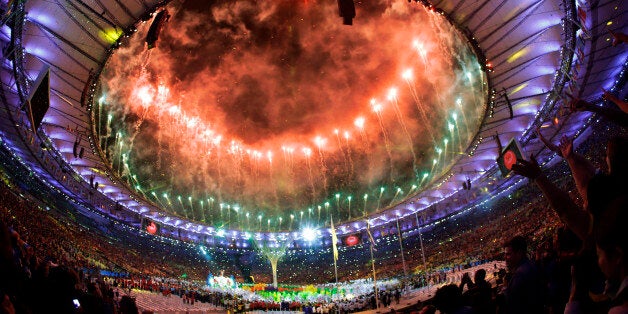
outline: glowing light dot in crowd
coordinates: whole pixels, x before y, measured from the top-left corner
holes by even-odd
[[[346,140],[348,140],[350,137],[350,133],[348,131],[344,131],[344,134],[343,135]]]

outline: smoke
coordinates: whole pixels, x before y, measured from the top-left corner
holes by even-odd
[[[376,205],[407,197],[412,185],[424,184],[421,174],[428,171],[432,175],[447,170],[447,165],[466,146],[477,126],[483,110],[482,78],[475,60],[465,42],[441,16],[416,4],[403,1],[371,1],[359,3],[353,27],[342,25],[335,2],[297,1],[194,1],[173,2],[168,8],[172,16],[162,31],[156,48],[147,51],[143,40],[151,22],[140,25],[137,34],[113,55],[101,78],[103,93],[107,93],[108,109],[115,117],[110,135],[123,134],[119,142],[105,141],[112,161],[116,165],[116,154],[124,153],[137,182],[147,188],[206,201],[203,211],[194,204],[163,201],[167,210],[208,223],[228,223],[232,227],[250,228],[255,222],[245,220],[242,213],[264,213],[265,217],[283,217],[285,229],[289,216],[330,201],[332,205],[323,210],[321,221],[332,211],[337,218],[345,219],[363,214],[362,195],[369,194],[368,211],[378,210]],[[221,202],[244,210],[231,213],[231,222],[218,206]],[[433,165],[437,147],[444,148],[443,137],[451,141],[447,152]],[[386,94],[392,86],[397,88],[397,114]],[[447,127],[455,110],[461,117],[453,134]],[[371,98],[381,104],[380,121],[372,108]],[[363,130],[357,128],[353,122],[360,116],[366,118]],[[413,78],[404,80],[400,75],[409,68]],[[388,187],[378,203],[380,185]],[[402,195],[394,196],[396,187],[403,189]],[[462,99],[463,106],[456,107],[457,98]],[[341,193],[342,199],[336,202],[335,193]],[[349,195],[354,197],[349,211]],[[318,215],[311,215],[310,220],[318,220]],[[209,197],[217,201],[209,206]],[[470,83],[467,72],[475,79]]]

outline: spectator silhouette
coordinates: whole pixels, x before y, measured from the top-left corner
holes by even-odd
[[[474,281],[467,291],[463,293],[463,297],[466,301],[466,304],[470,305],[476,313],[495,313],[494,305],[492,299],[492,288],[490,283],[485,280],[486,276],[486,271],[483,269],[478,269],[474,275]]]
[[[527,256],[527,243],[525,238],[521,236],[516,236],[504,244],[504,254],[510,277],[503,292],[505,299],[504,313],[543,313],[543,297],[544,287],[539,273],[535,265]]]
[[[441,313],[446,314],[466,314],[475,313],[471,307],[465,306],[463,301],[462,294],[459,287],[455,284],[451,284],[442,287],[437,290],[433,299],[433,304]]]
[[[119,304],[119,313],[122,314],[135,314],[139,313],[139,311],[136,304],[135,299],[132,298],[126,295],[125,295],[121,297]]]
[[[628,139],[623,137],[613,137],[607,142],[606,155],[606,163],[607,171],[598,173],[592,177],[587,185],[587,190],[588,208],[595,218],[601,213],[601,211],[608,207],[609,203],[616,198],[627,193],[628,189],[626,182],[626,178],[628,178],[628,145]]]
[[[628,258],[626,255],[628,251],[628,230],[624,224],[628,219],[628,196],[624,195],[611,202],[604,212],[600,216],[599,222],[596,224],[594,235],[599,266],[607,279],[607,291],[612,301],[612,306],[609,313],[628,313]]]
[[[48,278],[46,287],[47,291],[43,296],[44,305],[42,309],[45,312],[54,309],[59,313],[77,313],[78,309],[74,304],[73,300],[78,298],[79,294],[75,287],[79,281],[78,274],[73,270],[65,266],[59,266],[50,269],[50,273]]]

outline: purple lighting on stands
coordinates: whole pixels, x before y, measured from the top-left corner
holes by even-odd
[[[54,23],[55,19],[49,16],[44,13],[36,11],[29,11],[27,15],[27,20],[32,21],[37,23],[48,27],[55,24]]]
[[[544,19],[540,19],[536,20],[535,26],[540,30],[543,29],[558,25],[561,23],[561,17],[558,15],[556,15],[551,18],[549,17]]]
[[[42,58],[47,60],[51,58],[51,55],[49,51],[33,43],[29,42],[24,45],[24,49],[26,53]],[[33,69],[32,73],[28,73],[32,77],[37,77],[38,73],[39,73],[37,69]]]

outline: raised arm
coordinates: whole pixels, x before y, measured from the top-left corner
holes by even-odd
[[[576,205],[566,192],[557,187],[543,174],[541,169],[534,157],[530,155],[530,161],[518,159],[518,163],[512,166],[512,169],[516,174],[524,176],[534,181],[541,190],[543,194],[548,200],[550,205],[564,223],[583,241],[589,236],[592,218],[590,214]]]
[[[611,101],[617,105],[619,109],[623,111],[624,113],[628,113],[628,102],[626,102],[620,99],[611,93],[605,90],[602,96],[603,99]]]
[[[599,106],[594,105],[586,101],[579,99],[575,99],[570,103],[570,107],[572,111],[587,111],[595,113],[600,115],[613,122],[622,126],[628,126],[628,113],[621,110]]]
[[[543,142],[546,147],[557,154],[562,157],[562,152],[558,146],[549,141],[544,137],[540,131],[540,128],[536,128],[536,133],[539,139]]]
[[[563,157],[568,163],[579,193],[585,204],[588,204],[587,193],[587,188],[589,180],[595,175],[595,167],[583,156],[574,152],[573,151],[573,139],[566,136],[563,136],[559,145]]]

